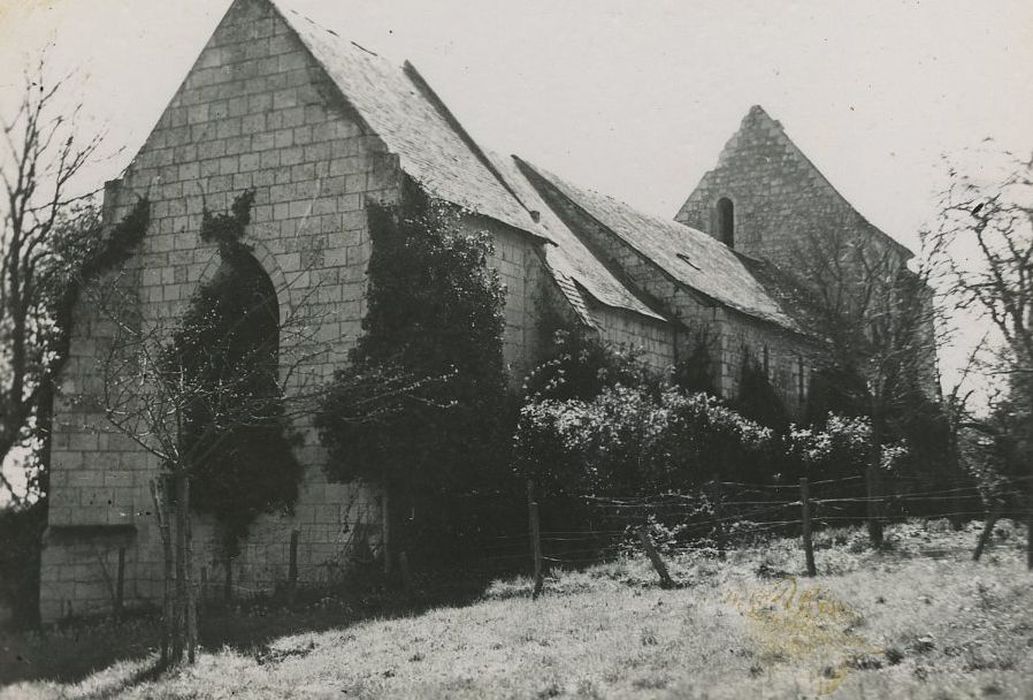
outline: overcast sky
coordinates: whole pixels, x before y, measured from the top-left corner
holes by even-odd
[[[762,104],[827,176],[872,221],[907,244],[914,244],[914,231],[935,213],[933,190],[942,170],[939,157],[978,145],[987,136],[1020,153],[1033,149],[1033,3],[1023,0],[978,3],[948,0],[774,1],[715,2],[604,0],[526,0],[506,2],[455,0],[290,0],[293,6],[343,35],[397,62],[410,58],[475,136],[497,150],[520,154],[569,178],[663,216],[673,216],[752,104]],[[126,146],[124,154],[98,169],[97,178],[116,176],[145,138],[231,0],[0,0],[0,97],[6,106],[21,90],[18,67],[49,41],[52,68],[78,71],[73,87],[85,100],[91,126],[107,124],[109,147]]]

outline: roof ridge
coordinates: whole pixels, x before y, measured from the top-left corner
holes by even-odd
[[[541,191],[543,182],[550,189],[554,190],[564,199],[601,227],[611,231],[620,238],[620,235],[557,185],[557,181],[576,190],[581,188],[571,184],[553,173],[527,161],[514,154],[512,157],[533,187]],[[680,318],[673,310],[667,309],[663,303],[630,279],[623,267],[617,265],[615,270],[613,265],[607,262],[607,256],[597,254],[596,246],[589,243],[578,231],[576,226],[568,226],[573,235],[577,237],[593,256],[597,258],[611,274],[641,302],[654,311],[677,322],[681,322]],[[674,276],[632,241],[625,241],[637,254],[648,260],[673,282],[679,284]],[[724,303],[706,292],[694,287],[690,287],[694,293],[714,303]],[[546,203],[559,217],[560,213],[546,198]],[[606,197],[597,191],[597,195]]]
[[[487,155],[484,150],[470,134],[450,109],[410,61],[405,60],[401,69],[438,111],[449,125],[479,160],[528,214],[532,221],[537,223],[537,218],[540,214],[528,206],[510,184]]]

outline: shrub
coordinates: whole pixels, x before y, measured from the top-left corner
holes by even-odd
[[[564,400],[575,399],[589,401],[598,396],[605,388],[620,385],[627,387],[659,387],[659,379],[641,360],[641,352],[634,348],[608,343],[581,328],[561,328],[554,333],[551,348],[546,357],[525,379],[523,389],[525,401],[540,401],[546,399]]]
[[[789,413],[779,393],[772,385],[764,368],[754,359],[747,354],[742,365],[738,395],[732,405],[738,413],[751,420],[780,432],[784,432],[790,424]]]
[[[619,385],[604,389],[593,401],[548,399],[529,403],[522,409],[515,439],[515,466],[520,475],[537,479],[550,492],[581,495],[647,495],[666,491],[691,489],[718,473],[726,478],[746,478],[765,469],[775,451],[774,432],[740,416],[713,397],[702,394],[687,395],[672,386],[656,395],[646,388],[631,388]]]
[[[792,427],[787,435],[786,448],[790,458],[803,467],[801,475],[814,479],[837,479],[865,474],[871,453],[871,426],[866,418],[841,416],[829,413],[825,419],[824,426]]]
[[[707,327],[697,329],[689,352],[680,360],[674,366],[671,378],[673,385],[687,393],[704,393],[716,396],[719,394],[714,378],[714,362],[712,349],[716,341]]]

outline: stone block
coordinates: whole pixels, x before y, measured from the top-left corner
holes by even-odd
[[[281,165],[287,166],[294,165],[303,161],[304,159],[304,151],[303,147],[297,146],[287,148],[283,148],[280,152]],[[291,133],[291,140],[293,137]]]
[[[208,121],[209,117],[209,105],[205,104],[198,104],[187,108],[187,123],[191,125],[199,124]]]

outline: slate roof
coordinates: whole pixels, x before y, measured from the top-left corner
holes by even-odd
[[[564,196],[638,252],[655,263],[680,283],[732,309],[795,331],[800,330],[791,315],[787,314],[730,248],[704,233],[679,223],[640,212],[620,201],[605,195],[575,186],[548,172],[529,163],[524,164],[547,181]]]
[[[560,288],[582,319],[592,322],[582,294],[587,293],[599,303],[661,320],[666,320],[620,283],[544,203],[510,158],[491,153],[476,143],[410,63],[399,66],[325,29],[292,8],[287,0],[273,0],[273,4],[340,90],[344,98],[367,125],[400,160],[400,168],[434,196],[550,241],[544,251],[546,263]]]
[[[546,265],[577,314],[592,323],[585,301],[586,295],[599,303],[659,320],[666,320],[585,245],[581,238],[554,213],[514,161],[480,147],[410,63],[399,66],[322,27],[289,6],[291,0],[269,0],[330,77],[355,112],[399,159],[401,169],[425,188],[429,194],[543,239]],[[683,225],[644,214],[615,199],[576,187],[545,171],[533,167],[567,197],[682,284],[730,308],[793,330],[799,330],[790,314],[786,314],[731,250],[709,236]]]
[[[470,147],[437,100],[424,89],[425,85],[411,65],[399,66],[321,27],[291,7],[287,0],[271,0],[282,16],[341,91],[342,95],[375,134],[383,140],[390,152],[399,156],[401,169],[425,187],[430,194],[527,231],[541,235],[529,213],[505,187]]]
[[[753,277],[761,284],[767,293],[794,322],[798,328],[814,333],[821,325],[820,305],[810,296],[810,292],[804,288],[791,276],[769,261],[735,253],[735,254]]]
[[[597,301],[608,306],[630,310],[659,319],[665,318],[651,309],[616,278],[606,267],[549,207],[518,167],[513,157],[504,157],[488,150],[488,155],[500,174],[526,205],[540,214],[540,225],[554,245],[545,246],[546,263],[556,272],[574,281]]]

